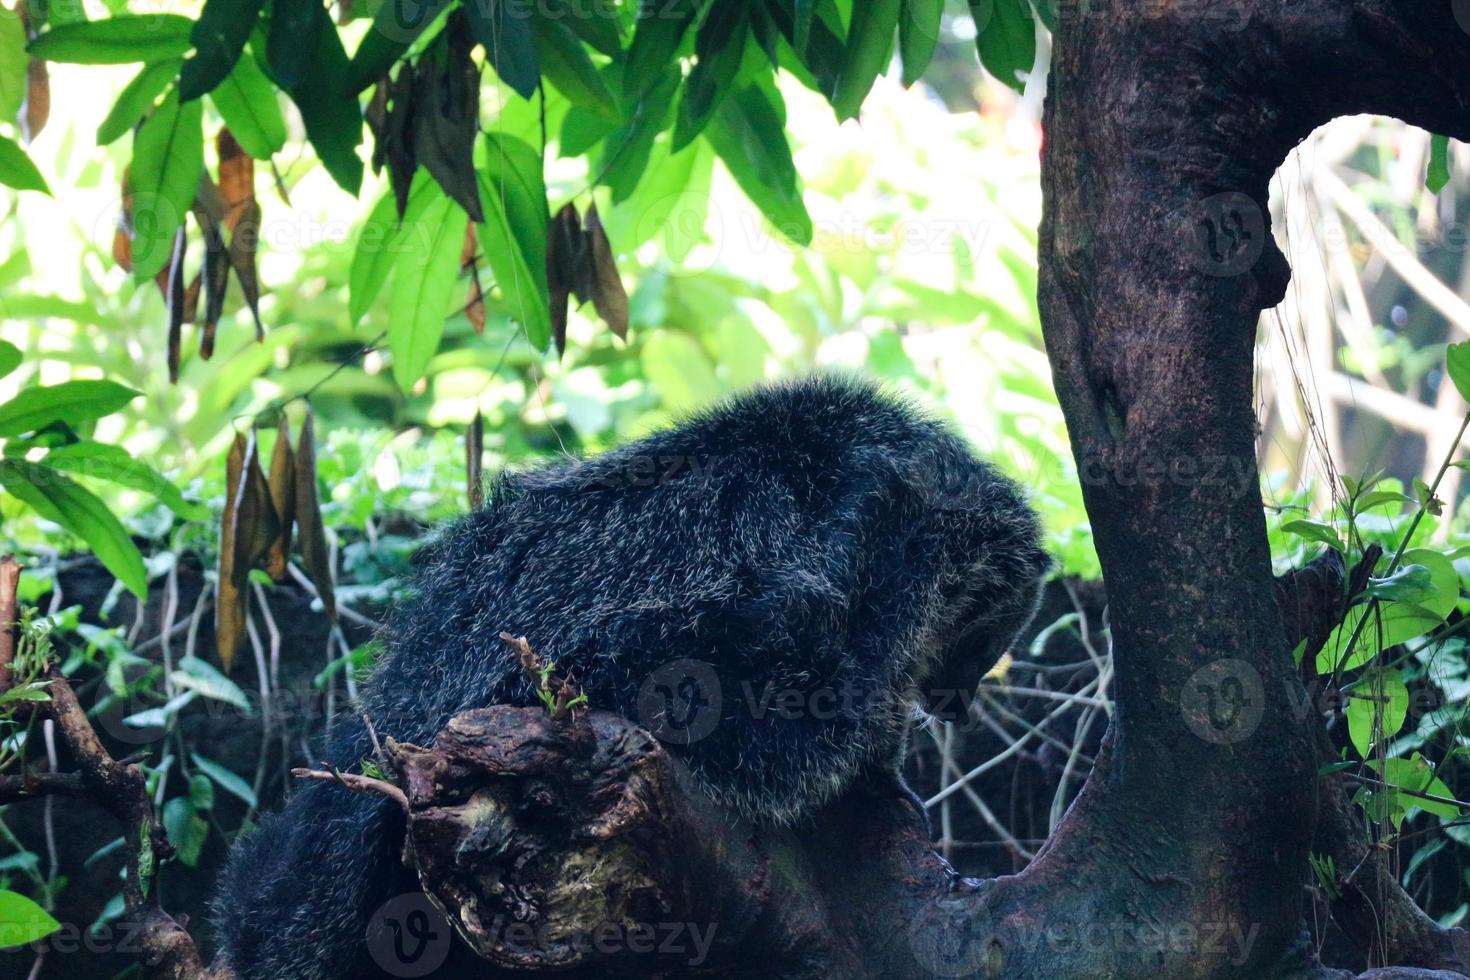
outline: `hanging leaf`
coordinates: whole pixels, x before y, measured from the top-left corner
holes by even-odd
[[[619,339],[626,340],[629,320],[629,300],[617,269],[611,246],[600,220],[594,203],[589,209],[586,218],[586,231],[590,246],[589,250],[593,268],[592,302],[599,315]]]
[[[564,353],[568,313],[567,307],[571,293],[582,291],[583,286],[579,281],[589,264],[587,260],[587,241],[582,229],[580,216],[571,202],[560,209],[548,227],[546,268],[549,292],[551,320],[551,338],[555,343],[559,358]]]
[[[280,521],[272,501],[270,488],[261,465],[257,435],[252,429],[246,439],[243,480],[236,503],[234,544],[235,548],[235,572],[238,583],[243,590],[247,583],[249,570],[262,565],[272,545],[281,535]]]
[[[0,378],[8,376],[19,366],[22,360],[21,350],[8,341],[0,340]]]
[[[602,3],[597,0],[542,0],[541,10],[547,18],[560,21],[568,25],[573,33],[595,51],[614,59],[622,58],[623,44],[619,12],[613,4]]]
[[[475,140],[479,130],[479,73],[471,58],[469,39],[465,30],[457,29],[463,22],[462,10],[451,16],[451,25],[434,49],[420,58],[414,82],[413,144],[415,157],[475,222],[483,221],[473,158]]]
[[[708,139],[743,191],[779,232],[798,245],[808,245],[812,237],[812,224],[803,200],[785,131],[784,105],[779,92],[769,80],[758,80],[727,99],[706,131]]]
[[[623,66],[623,96],[629,100],[640,99],[655,82],[666,73],[675,60],[675,56],[686,33],[695,22],[705,4],[702,0],[642,0],[632,42]]]
[[[846,60],[832,99],[832,104],[840,120],[855,118],[873,84],[889,63],[902,5],[900,0],[870,0],[870,2],[854,4],[852,18],[847,40]]]
[[[350,89],[359,93],[384,75],[412,44],[449,5],[448,0],[385,0],[377,9],[371,26],[352,57]],[[468,6],[474,7],[479,0],[473,0]]]
[[[190,37],[194,22],[188,18],[174,14],[155,13],[151,14],[125,15],[94,21],[83,20],[57,25],[33,39],[27,49],[32,56],[52,61],[85,64],[119,64],[160,61],[180,58],[192,48]]]
[[[976,42],[982,64],[998,80],[1019,92],[1024,90],[1025,82],[1020,76],[1031,72],[1036,58],[1035,30],[1029,0],[970,0],[970,8],[975,17],[977,30]]]
[[[485,49],[487,59],[499,77],[523,98],[530,99],[540,84],[540,71],[531,26],[532,11],[529,4],[515,0],[479,0],[464,5],[472,35]]]
[[[444,322],[459,269],[459,257],[468,219],[464,209],[448,197],[440,196],[423,217],[425,250],[408,250],[394,261],[392,290],[389,305],[388,343],[393,355],[393,373],[398,384],[407,392],[422,377],[442,338]]]
[[[210,94],[212,101],[240,146],[253,158],[265,160],[283,148],[286,137],[286,127],[277,96],[277,89],[265,75],[253,57],[241,57],[228,75]]]
[[[180,98],[185,101],[196,99],[218,86],[235,68],[245,44],[258,20],[265,0],[207,0],[189,35],[196,52],[184,63],[180,76]]]
[[[388,104],[382,129],[375,143],[373,163],[377,171],[385,161],[388,167],[399,220],[404,218],[418,165],[417,152],[413,136],[416,92],[415,73],[409,66],[405,66],[387,88]]]
[[[0,135],[0,183],[19,190],[34,190],[50,195],[49,188],[44,178],[23,150],[14,141]]]
[[[483,479],[482,474],[484,420],[481,412],[478,407],[466,435],[466,465],[469,505],[471,510],[479,509],[484,503]]]
[[[469,277],[470,283],[464,310],[465,315],[474,328],[477,334],[483,334],[486,321],[485,298],[479,274],[479,257],[478,238],[475,231],[475,225],[471,224],[466,227],[466,235],[461,255],[461,274]]]
[[[147,574],[141,554],[119,521],[96,496],[62,473],[41,465],[18,459],[0,460],[0,485],[43,517],[61,526],[87,544],[101,563],[130,591],[140,599],[147,598]]]
[[[323,51],[322,35],[330,33],[335,41],[337,31],[330,25],[324,8],[318,0],[273,0],[266,45],[267,60],[279,85],[286,90],[296,89],[314,75],[314,63]],[[345,89],[347,60],[339,40],[335,47],[341,53],[340,62],[334,61],[333,67],[342,71],[337,76],[337,84]]]
[[[171,673],[169,678],[175,686],[196,692],[206,698],[232,705],[240,709],[248,718],[252,713],[252,706],[249,699],[236,684],[210,664],[194,656],[185,656],[179,661],[178,668]],[[194,795],[203,797],[202,791],[196,791]]]
[[[580,39],[561,21],[537,17],[533,22],[533,36],[538,61],[544,78],[571,101],[614,121],[621,121],[616,99],[587,53]]]
[[[361,184],[362,162],[356,152],[362,137],[362,113],[355,93],[348,84],[349,63],[337,31],[328,21],[324,7],[312,0],[282,0],[275,4],[268,50],[278,79],[299,109],[308,139],[328,172],[339,186],[355,196]],[[288,20],[306,19],[311,25],[303,28],[303,36],[311,39],[306,65],[296,65],[294,56],[304,42],[298,37],[281,56],[288,58],[290,71],[285,71],[277,60],[275,38],[283,10],[293,10],[300,5],[305,6],[310,15],[290,14]],[[299,78],[299,83],[290,82],[293,77]]]
[[[1352,685],[1346,709],[1350,738],[1361,757],[1367,758],[1374,743],[1394,736],[1401,730],[1407,718],[1409,695],[1400,670],[1381,670],[1371,672]]]
[[[32,57],[27,60],[27,74],[26,95],[19,119],[23,137],[27,143],[33,142],[44,128],[49,118],[50,104],[49,68],[44,60]]]
[[[194,767],[205,774],[223,789],[240,799],[253,809],[257,804],[257,799],[250,784],[241,777],[221,764],[191,752],[190,758]]]
[[[215,336],[228,286],[231,264],[228,249],[217,225],[212,222],[204,223],[205,254],[202,273],[205,293],[205,311],[201,326],[200,358],[207,361],[212,357]]]
[[[295,461],[290,442],[289,424],[283,412],[278,422],[278,433],[268,473],[268,486],[270,498],[279,523],[279,533],[269,546],[265,560],[265,571],[277,582],[283,581],[287,574],[290,555],[295,505]]]
[[[247,445],[245,436],[237,432],[226,460],[225,505],[221,520],[216,583],[216,645],[223,669],[227,674],[247,634],[248,590],[244,587],[249,569],[236,569],[236,540],[239,507],[243,494]]]
[[[1450,178],[1449,137],[1435,134],[1431,140],[1431,150],[1426,179],[1426,187],[1432,193],[1438,194],[1448,183]]]
[[[919,80],[930,63],[938,43],[944,4],[943,0],[902,0],[903,12],[899,24],[900,46],[903,86],[909,87]]]
[[[1447,371],[1452,382],[1463,399],[1470,402],[1470,340],[1450,345],[1447,350],[1446,363]]]
[[[177,58],[146,64],[120,93],[112,108],[97,130],[96,139],[98,145],[108,145],[133,128],[144,115],[152,108],[157,97],[178,74],[181,62]]]
[[[479,243],[510,316],[524,327],[529,342],[538,350],[545,350],[552,337],[556,305],[548,286],[550,259],[545,234],[549,222],[540,156],[526,143],[509,136],[490,136],[487,143],[486,162],[480,174],[480,189],[485,221],[478,229]]]
[[[256,260],[261,214],[258,203],[252,196],[246,203],[233,231],[228,249],[231,266],[235,272],[248,306],[253,316],[258,340],[263,338],[263,327],[259,314],[259,286],[256,271]]]
[[[677,69],[671,69],[637,103],[628,122],[605,137],[601,180],[611,189],[613,203],[620,203],[631,196],[646,173],[656,137],[667,128],[674,97],[679,87],[680,75]]]
[[[696,35],[695,48],[696,64],[684,82],[673,139],[673,149],[677,152],[703,131],[715,112],[735,87],[735,80],[743,59],[749,26],[745,5],[737,3],[717,3]]]
[[[203,168],[202,107],[198,101],[180,104],[176,93],[171,93],[145,121],[136,134],[130,176],[133,200],[131,256],[134,276],[140,279],[152,279],[170,258],[176,233],[194,200]]]
[[[334,579],[318,494],[314,436],[314,419],[309,410],[301,426],[295,453],[295,514],[305,570],[312,581],[323,604],[326,614],[334,624],[337,620]]]
[[[184,320],[185,286],[184,262],[186,255],[186,237],[184,227],[181,223],[176,233],[171,259],[167,268],[167,279],[165,289],[166,305],[169,322],[167,341],[167,368],[171,384],[178,384],[182,327]]]
[[[14,397],[0,405],[0,437],[10,437],[36,431],[57,422],[63,422],[71,426],[109,415],[124,407],[142,393],[108,380],[79,379],[48,386],[35,386],[22,389]]]

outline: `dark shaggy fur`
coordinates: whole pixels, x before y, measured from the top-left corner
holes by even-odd
[[[542,656],[573,673],[595,708],[616,710],[653,728],[690,708],[644,682],[662,666],[681,659],[708,664],[716,681],[693,707],[717,713],[708,735],[670,746],[713,797],[761,823],[791,823],[849,787],[864,769],[895,773],[907,717],[921,692],[975,686],[1030,618],[1048,560],[1040,549],[1038,522],[1018,491],[940,424],[863,382],[820,378],[759,389],[672,428],[597,458],[503,477],[483,508],[458,521],[437,541],[411,598],[395,616],[389,652],[367,687],[363,706],[382,735],[425,744],[459,711],[500,703],[535,704],[537,699],[497,634],[524,634]],[[365,925],[376,907],[408,887],[397,860],[404,822],[391,803],[313,782],[238,845],[220,886],[216,923],[224,954],[243,980],[374,975],[361,956]],[[334,765],[353,767],[372,751],[360,720],[341,719],[326,751]]]

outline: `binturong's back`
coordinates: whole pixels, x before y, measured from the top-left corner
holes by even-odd
[[[539,655],[574,677],[593,707],[623,713],[658,736],[712,797],[760,825],[796,822],[861,779],[889,780],[896,791],[905,720],[916,704],[972,689],[1030,619],[1048,560],[1040,546],[1039,524],[1020,492],[940,423],[865,381],[820,377],[756,389],[674,427],[598,457],[502,476],[483,507],[449,526],[433,544],[412,595],[395,614],[386,655],[367,687],[362,706],[382,735],[425,744],[459,711],[502,703],[536,705],[532,684],[499,634],[524,636]],[[221,886],[216,918],[225,957],[242,978],[374,976],[363,954],[364,931],[375,909],[405,888],[396,859],[404,824],[391,804],[315,783],[238,845]],[[333,763],[351,767],[372,752],[362,723],[343,720],[328,751]]]

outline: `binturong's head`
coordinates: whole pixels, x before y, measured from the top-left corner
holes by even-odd
[[[925,537],[940,551],[935,566],[938,572],[925,619],[927,656],[915,665],[914,678],[920,708],[948,721],[961,717],[982,679],[1005,655],[1035,614],[1044,581],[1053,564],[1042,547],[1041,523],[1018,486],[975,455],[962,440],[952,437],[929,440],[915,457],[906,481],[921,505],[932,534]]]

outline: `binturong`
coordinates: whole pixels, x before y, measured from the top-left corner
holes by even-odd
[[[430,546],[412,592],[391,617],[385,651],[358,705],[382,735],[425,745],[458,712],[498,704],[537,705],[535,686],[499,634],[523,635],[540,656],[575,678],[593,708],[621,713],[658,735],[711,797],[759,825],[791,825],[861,782],[904,792],[898,773],[906,729],[916,707],[974,689],[1031,619],[1050,562],[1041,545],[1039,522],[1020,491],[939,421],[866,381],[825,376],[761,387],[603,456],[499,476],[483,506],[449,526]],[[219,889],[214,919],[223,959],[242,980],[379,976],[365,950],[365,934],[375,909],[414,886],[399,862],[404,816],[391,801],[314,781],[237,843]],[[374,751],[365,723],[357,716],[338,720],[324,752],[330,763],[349,770]]]

